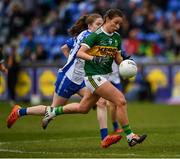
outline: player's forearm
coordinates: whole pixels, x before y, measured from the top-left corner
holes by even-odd
[[[120,56],[119,52],[117,52],[114,58],[115,62],[119,65],[123,60],[124,59]]]
[[[67,58],[68,58],[70,50],[67,45],[63,45],[61,48],[61,50],[65,56]]]
[[[83,51],[79,50],[77,54],[77,58],[78,57],[82,59],[91,61],[93,58],[94,57],[90,55]]]

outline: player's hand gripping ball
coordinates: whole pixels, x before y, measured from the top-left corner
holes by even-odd
[[[119,67],[119,71],[120,75],[123,79],[127,79],[133,77],[137,74],[137,66],[135,62],[133,60],[127,59],[128,60],[124,60],[120,63]]]

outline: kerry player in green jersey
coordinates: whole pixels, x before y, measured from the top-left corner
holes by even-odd
[[[111,9],[106,12],[104,19],[104,24],[97,31],[93,33],[84,40],[80,49],[77,54],[78,57],[85,60],[85,82],[88,89],[89,89],[86,94],[83,98],[80,103],[74,103],[68,104],[62,107],[53,108],[49,114],[46,114],[42,121],[45,126],[51,119],[58,115],[64,114],[81,113],[87,113],[91,108],[98,100],[101,97],[112,102],[116,108],[117,112],[117,117],[125,133],[129,146],[133,146],[137,144],[142,142],[148,135],[138,135],[134,133],[130,127],[128,118],[127,109],[127,105],[126,100],[123,94],[108,81],[109,76],[112,71],[112,64],[114,59],[118,65],[123,60],[120,53],[121,47],[121,36],[115,31],[119,30],[123,22],[123,15],[121,11],[117,9]]]

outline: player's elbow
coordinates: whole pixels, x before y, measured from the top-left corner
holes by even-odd
[[[82,58],[82,54],[81,51],[78,51],[77,53],[77,57],[80,58]]]
[[[120,57],[116,57],[115,60],[116,64],[118,65],[124,60]]]

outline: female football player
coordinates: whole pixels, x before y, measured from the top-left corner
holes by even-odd
[[[111,102],[107,101],[102,98],[100,98],[96,104],[96,105],[98,105],[93,108],[97,108],[97,118],[99,123],[100,129],[101,138],[102,140],[106,137],[108,133],[107,122],[107,109],[106,107],[107,105],[110,111],[112,121],[113,129],[115,133],[119,133],[123,132],[123,130],[119,128],[119,125],[117,121],[116,114],[116,110],[114,106],[110,106],[113,104]],[[112,68],[113,72],[111,73],[111,77],[110,81],[114,84],[113,85],[119,89],[121,89],[120,79],[119,75],[118,66],[114,61],[114,64]],[[75,38],[71,38],[66,41],[66,43],[61,48],[61,50],[63,50],[64,55],[68,58],[70,51],[73,47]],[[72,36],[72,33],[71,34]]]
[[[88,90],[83,98],[80,103],[71,103],[64,106],[60,106],[55,108],[52,108],[50,112],[47,110],[45,115],[42,121],[44,128],[48,124],[51,119],[58,115],[64,114],[81,113],[88,113],[92,106],[98,101],[100,97],[112,102],[116,108],[117,113],[117,117],[123,129],[127,139],[129,146],[133,146],[139,143],[143,142],[147,135],[143,135],[141,136],[134,133],[130,127],[128,118],[127,109],[127,104],[124,95],[108,81],[110,73],[112,72],[112,64],[114,59],[118,65],[122,60],[121,54],[119,53],[121,49],[121,36],[115,31],[119,30],[123,22],[123,15],[121,11],[117,9],[111,9],[106,12],[104,18],[104,22],[102,26],[96,31],[90,35],[82,42],[81,47],[78,52],[76,56],[85,60],[85,80],[86,86]]]

